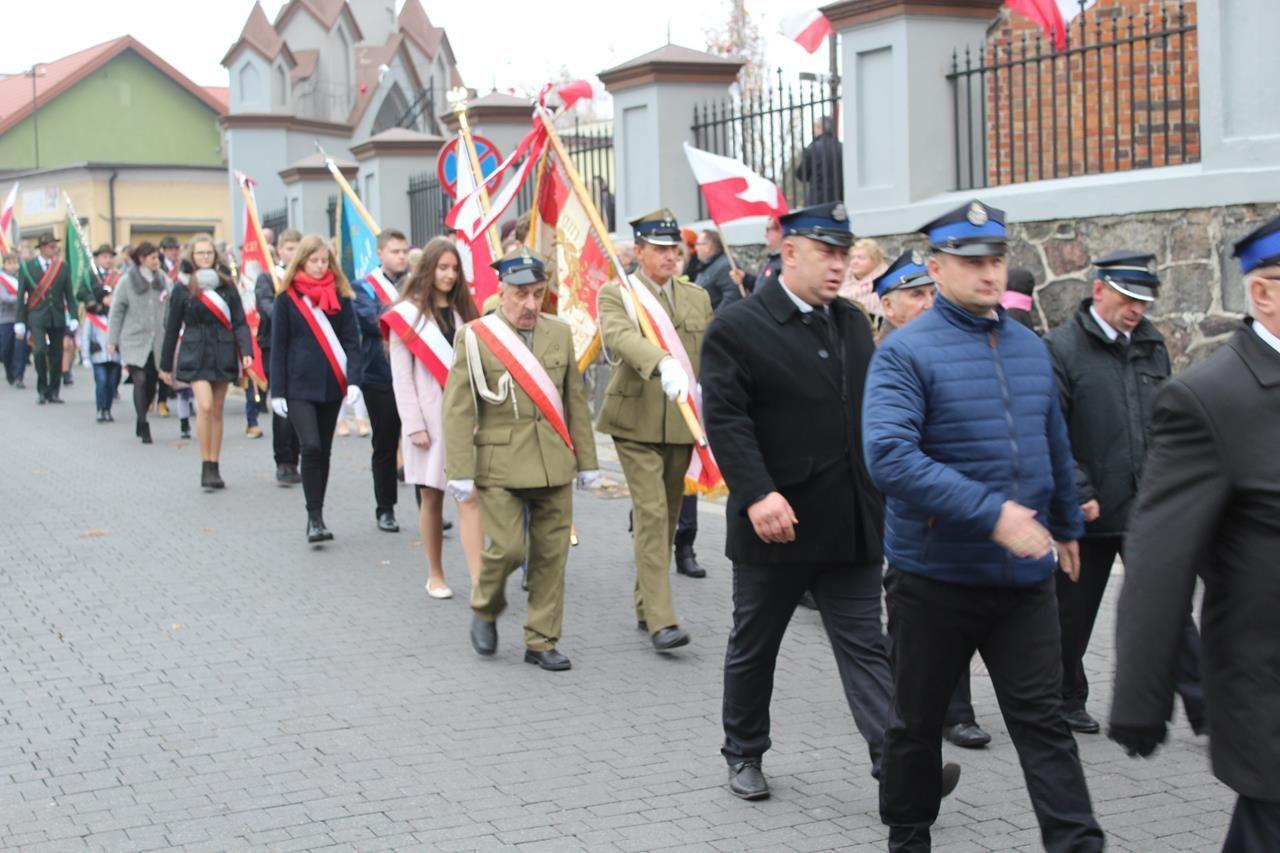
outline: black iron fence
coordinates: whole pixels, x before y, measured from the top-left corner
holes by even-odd
[[[778,184],[791,208],[837,200],[843,197],[842,146],[838,139],[840,90],[837,80],[802,79],[795,85],[785,83],[780,69],[772,86],[754,96],[729,98],[695,107],[692,128],[695,147],[740,160],[754,171]],[[699,216],[705,216],[705,207],[699,195]]]
[[[952,84],[955,144],[955,186],[961,189],[1194,162],[1200,159],[1198,80],[1195,5],[1179,0],[1172,12],[1164,0],[1129,0],[1086,9],[1082,0],[1079,15],[1068,27],[1061,45],[1041,37],[1040,31],[1009,32],[976,50],[954,51],[948,79]]]
[[[434,172],[428,172],[410,178],[408,188],[410,215],[410,236],[412,245],[422,247],[429,240],[444,233],[444,219],[453,202],[440,186],[438,178]]]
[[[613,135],[611,127],[602,125],[584,127],[575,119],[573,126],[559,131],[566,151],[582,178],[606,226],[611,232],[616,230],[615,168]],[[531,193],[522,210],[532,203]]]
[[[329,228],[328,233],[331,237],[338,237],[338,203],[339,199],[338,195],[330,195],[327,202],[326,211]]]
[[[265,229],[271,229],[278,238],[280,233],[288,227],[288,211],[287,206],[275,210],[263,211],[260,216],[260,224]]]

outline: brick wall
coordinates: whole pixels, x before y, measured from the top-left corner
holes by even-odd
[[[1199,161],[1200,156],[1196,0],[1100,0],[1069,26],[1067,50],[1056,52],[1031,21],[1006,10],[988,34],[983,64],[992,67],[983,76],[967,78],[972,89],[975,129],[985,119],[986,181],[991,185]],[[978,103],[978,92],[985,93],[985,103]],[[960,56],[957,63],[963,69],[966,57]]]

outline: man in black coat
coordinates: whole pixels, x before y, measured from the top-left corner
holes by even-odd
[[[842,145],[836,136],[833,117],[823,116],[814,122],[815,139],[802,151],[801,160],[795,170],[797,178],[807,183],[806,201],[809,206],[835,202],[843,196],[843,180]]]
[[[1095,274],[1090,298],[1083,301],[1071,321],[1052,330],[1046,338],[1072,446],[1078,497],[1086,523],[1086,534],[1080,541],[1081,568],[1076,582],[1059,572],[1056,589],[1062,642],[1063,715],[1075,732],[1094,734],[1101,728],[1086,708],[1089,689],[1083,659],[1116,556],[1123,555],[1125,531],[1141,475],[1154,396],[1158,388],[1172,373],[1162,333],[1143,315],[1157,297],[1159,285],[1154,254],[1122,249],[1094,260]],[[1205,707],[1199,680],[1200,637],[1188,609],[1181,649],[1177,687],[1192,729],[1199,735],[1205,727]]]
[[[1126,574],[1117,612],[1116,674],[1109,735],[1134,755],[1149,756],[1164,739],[1172,705],[1178,646],[1197,571],[1205,583],[1201,622],[1204,645],[1203,675],[1209,714],[1210,755],[1214,774],[1240,795],[1223,850],[1227,853],[1280,850],[1280,634],[1275,623],[1280,610],[1280,377],[1280,220],[1278,216],[1236,244],[1254,315],[1210,358],[1167,382],[1156,396],[1149,453],[1140,492],[1127,536]]]
[[[863,465],[861,453],[861,404],[865,374],[875,346],[865,315],[838,297],[853,237],[841,203],[797,210],[783,217],[782,277],[763,283],[754,296],[723,309],[709,325],[702,349],[702,375],[707,433],[730,492],[727,507],[726,555],[733,561],[734,621],[725,661],[723,719],[731,793],[749,800],[769,796],[760,761],[769,744],[769,710],[777,653],[789,620],[804,590],[812,590],[822,615],[854,721],[868,744],[874,776],[878,772],[892,680],[881,620],[882,502]]]
[[[279,235],[277,251],[280,263],[275,269],[276,279],[269,270],[260,271],[256,279],[254,297],[259,318],[258,343],[265,368],[270,371],[272,315],[276,298],[275,285],[277,277],[281,282],[303,235],[297,230],[289,227]],[[297,435],[288,419],[272,412],[272,441],[277,483],[286,486],[302,483],[299,470],[300,448]],[[268,392],[263,394],[263,400],[270,400]]]

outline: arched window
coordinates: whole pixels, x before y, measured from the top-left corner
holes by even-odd
[[[287,79],[284,68],[278,64],[275,69],[274,104],[279,108],[286,107],[288,94],[287,89]]]
[[[253,103],[263,100],[261,91],[262,85],[261,75],[256,65],[250,61],[241,66],[238,76],[239,98],[242,103]]]
[[[389,91],[383,100],[375,117],[371,130],[371,136],[389,128],[397,126],[400,119],[408,109],[408,103],[398,83],[393,83]]]

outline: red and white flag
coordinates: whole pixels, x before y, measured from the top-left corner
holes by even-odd
[[[784,17],[779,23],[779,33],[795,41],[811,54],[816,52],[826,38],[832,34],[831,23],[819,9],[815,8]]]
[[[471,293],[478,310],[482,311],[485,300],[497,291],[498,281],[497,272],[491,266],[493,259],[487,230],[473,237],[458,229],[457,246],[466,279],[470,284]],[[473,172],[461,160],[464,145],[459,144],[456,149],[459,153],[459,167],[457,171],[456,191],[458,199],[472,199],[473,211],[469,206],[468,213],[483,212]]]
[[[8,253],[12,248],[10,240],[14,206],[19,185],[16,181],[4,202],[3,206],[0,210],[0,253]]]
[[[242,239],[239,289],[252,344],[254,362],[249,375],[261,390],[265,390],[266,370],[258,340],[258,331],[262,321],[256,306],[256,281],[261,272],[270,274],[272,267],[265,248],[259,241],[254,223],[255,210],[246,205]],[[253,192],[254,182],[247,175],[237,172],[237,179],[247,188],[250,203],[256,206],[256,198]]]
[[[692,170],[706,201],[709,216],[717,225],[752,216],[779,216],[788,212],[788,206],[781,192],[775,184],[755,173],[739,160],[714,154],[691,146],[686,142],[683,147]]]
[[[491,196],[489,210],[485,210],[480,195],[480,188],[472,181],[473,190],[463,195],[462,183],[467,171],[461,163],[458,172],[458,200],[450,210],[445,219],[447,225],[465,235],[469,241],[473,241],[497,221],[517,195],[525,180],[532,171],[546,142],[546,130],[540,125],[529,132],[512,152],[485,181],[487,187],[492,188],[511,165],[525,158],[501,191]]]
[[[1067,47],[1066,28],[1063,12],[1059,0],[1005,0],[1004,5],[1012,11],[1016,12],[1034,21],[1053,43],[1056,49],[1061,50]],[[1078,8],[1078,4],[1073,1],[1072,5]]]

